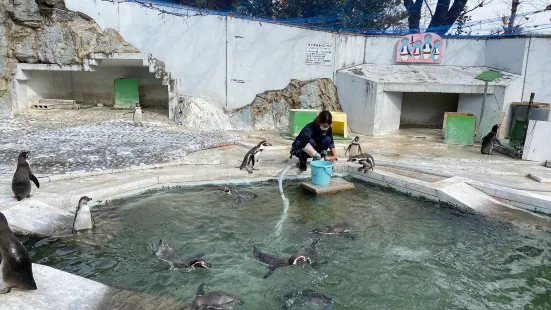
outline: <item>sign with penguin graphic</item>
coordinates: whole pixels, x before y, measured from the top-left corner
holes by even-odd
[[[442,39],[437,33],[419,33],[417,34],[412,34],[402,37],[398,43],[396,49],[396,63],[441,63],[442,57]]]

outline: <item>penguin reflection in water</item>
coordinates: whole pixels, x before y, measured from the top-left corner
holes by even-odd
[[[211,264],[204,259],[203,260],[204,252],[185,259],[176,253],[176,251],[167,244],[166,240],[160,239],[160,242],[152,242],[150,245],[150,250],[161,260],[169,264],[171,269],[178,269],[182,268],[186,269],[193,270],[197,268],[210,268]]]
[[[236,296],[220,291],[215,291],[206,293],[204,290],[204,283],[198,287],[195,300],[190,304],[185,306],[180,310],[195,310],[218,309],[226,309],[230,310],[234,308],[232,307],[235,305],[244,303],[240,297]]]
[[[286,299],[282,308],[282,309],[286,310],[295,309],[311,309],[311,307],[316,307],[316,310],[320,306],[324,308],[331,309],[333,305],[333,299],[325,294],[318,292],[310,288],[306,288],[296,291],[292,291],[285,294],[282,296]]]

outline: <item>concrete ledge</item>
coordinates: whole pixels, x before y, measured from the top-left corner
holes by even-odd
[[[529,177],[532,179],[541,183],[551,183],[551,174],[549,175],[541,175],[529,174]]]
[[[530,192],[518,190],[471,180],[468,180],[469,184],[490,196],[496,198],[509,204],[529,211],[540,212],[551,214],[551,200],[549,196],[542,195]]]
[[[333,194],[344,191],[348,190],[355,189],[355,185],[352,183],[342,179],[338,178],[332,178],[330,184],[327,186],[319,186],[313,185],[311,181],[300,182],[300,185],[302,188],[308,191],[317,195]]]

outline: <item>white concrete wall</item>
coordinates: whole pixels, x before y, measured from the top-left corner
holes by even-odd
[[[28,105],[38,103],[38,99],[72,99],[79,103],[96,104],[100,103],[109,106],[113,106],[115,94],[114,89],[114,80],[120,78],[131,78],[138,79],[139,83],[140,101],[143,107],[168,107],[168,91],[167,86],[163,86],[160,80],[155,78],[153,74],[149,72],[147,68],[98,68],[98,71],[86,72],[62,71],[48,71],[36,70],[29,73],[30,79],[26,81],[27,87],[27,97]]]
[[[524,38],[504,38],[500,39],[486,40],[486,47],[485,60],[486,66],[497,69],[517,74],[523,74],[525,65],[525,57],[528,51],[528,39]]]
[[[367,36],[333,33],[212,15],[190,17],[161,14],[157,11],[131,2],[116,3],[93,0],[65,0],[69,9],[83,12],[93,18],[104,29],[108,27],[115,29],[130,43],[144,53],[148,53],[165,62],[167,71],[178,80],[178,90],[181,95],[203,97],[231,110],[251,103],[256,94],[285,87],[291,79],[335,78],[337,70],[362,63],[395,64],[395,48],[400,36]],[[526,70],[526,84],[523,91],[523,99],[527,100],[532,90],[540,101],[551,101],[551,74],[551,59],[547,52],[551,44],[551,39],[545,38],[488,40],[478,39],[445,39],[443,46],[443,61],[441,65],[468,66],[488,66],[519,73]],[[305,65],[306,43],[333,43],[333,62],[331,66]],[[527,63],[522,59],[526,53]]]
[[[399,130],[400,124],[400,118],[402,103],[402,99],[403,93],[399,92],[383,92],[382,96],[383,100],[378,102],[376,107],[375,122],[374,134],[386,133]]]
[[[458,108],[459,94],[431,93],[403,93],[400,121],[400,126],[409,125],[425,125],[432,126],[443,125],[444,112],[456,112]]]
[[[529,50],[525,78],[524,88],[522,97],[524,101],[528,101],[530,97],[531,92],[535,92],[535,101],[542,102],[551,103],[551,55],[549,51],[551,50],[551,38],[529,38]]]
[[[337,72],[336,83],[339,100],[343,110],[347,115],[347,121],[351,131],[355,133],[364,134],[373,134],[374,124],[371,119],[375,112],[375,101],[373,92],[376,91],[371,88],[371,84],[366,80],[350,74],[346,74],[342,72]]]
[[[530,120],[529,123],[527,135],[523,152],[523,159],[528,160],[541,161],[545,161],[551,159],[551,145],[549,137],[551,136],[551,122],[543,121],[538,121]]]

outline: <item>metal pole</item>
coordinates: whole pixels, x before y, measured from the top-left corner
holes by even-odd
[[[488,81],[485,81],[484,92],[482,101],[482,105],[481,110],[480,117],[478,121],[477,132],[478,133],[480,129],[480,126],[482,119],[484,111],[486,99],[488,87]]]
[[[528,104],[526,120],[525,128],[522,142],[522,146],[524,146],[527,135],[529,124],[530,119],[531,115],[531,110],[532,108],[535,95],[536,94],[532,92],[530,96],[529,104]]]

